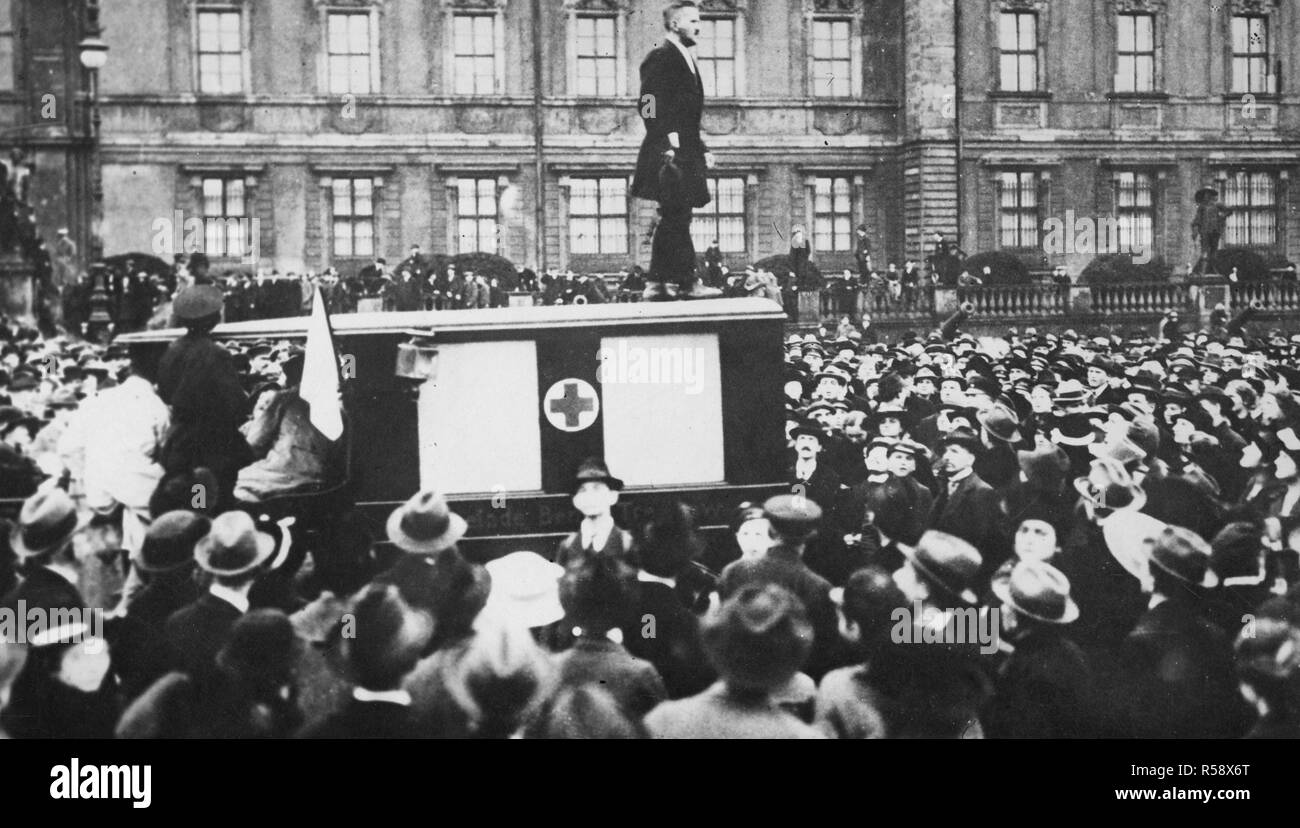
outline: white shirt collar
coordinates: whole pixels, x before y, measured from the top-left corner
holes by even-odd
[[[675,45],[685,58],[693,74],[697,72],[694,56],[690,52],[688,48],[683,44],[675,33],[669,32],[666,36],[667,40]]]
[[[955,473],[948,478],[949,485],[951,486],[956,484],[968,477],[973,473],[973,468],[969,467],[959,472]]]
[[[607,515],[596,518],[584,518],[580,528],[580,539],[585,547],[589,545],[594,548],[599,548],[604,546],[614,528],[614,522],[612,516]]]
[[[250,602],[246,592],[242,589],[233,588],[214,582],[209,586],[209,593],[216,597],[229,603],[243,613],[248,613]]]
[[[61,577],[75,587],[79,585],[80,577],[76,569],[65,564],[57,563],[50,563],[45,565],[45,568]]]
[[[352,695],[355,700],[362,702],[386,702],[404,706],[411,706],[412,698],[409,692],[401,689],[385,691],[373,691],[360,687],[354,687]]]
[[[637,574],[637,579],[639,582],[658,583],[666,585],[675,589],[677,579],[657,576],[640,569]]]
[[[1168,600],[1166,597],[1158,593],[1153,593],[1149,602],[1148,609],[1154,609]]]

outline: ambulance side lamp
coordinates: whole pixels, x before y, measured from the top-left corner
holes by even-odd
[[[398,345],[395,373],[399,378],[420,382],[436,379],[438,350],[430,341],[416,337],[409,341]]]

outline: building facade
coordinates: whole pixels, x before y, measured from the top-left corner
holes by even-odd
[[[957,239],[967,252],[1009,249],[1040,270],[1063,264],[1074,273],[1110,243],[1149,252],[1180,268],[1195,255],[1189,231],[1197,188],[1216,185],[1234,211],[1223,243],[1253,247],[1271,259],[1296,258],[1299,193],[1288,183],[1300,153],[1300,81],[1290,59],[1300,45],[1300,11],[1282,0],[1224,0],[1217,4],[1131,0],[703,0],[699,61],[708,97],[705,138],[717,156],[710,206],[696,212],[697,245],[716,237],[733,266],[786,251],[792,225],[806,225],[823,272],[851,266],[855,227],[864,223],[878,262],[923,257],[935,231]],[[488,251],[531,266],[607,272],[647,261],[654,206],[627,195],[641,137],[638,63],[662,38],[661,2],[638,0],[114,0],[100,14],[110,56],[99,83],[105,253],[172,253],[178,242],[201,245],[215,262],[293,271],[355,268],[377,256],[399,260],[413,243],[438,252]],[[0,2],[0,19],[24,27],[12,56],[11,124],[31,122],[36,68],[60,47],[74,50],[61,64],[77,89],[76,20],[84,0]],[[39,216],[46,226],[83,225],[86,181],[38,153],[33,180],[51,193]],[[1080,231],[1090,222],[1105,232],[1090,244]],[[1047,232],[1053,221],[1071,224],[1063,236]]]

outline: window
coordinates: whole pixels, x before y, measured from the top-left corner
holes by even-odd
[[[696,47],[697,60],[706,97],[732,97],[736,96],[736,29],[734,19],[707,19],[701,21],[701,34]]]
[[[1272,91],[1269,87],[1269,36],[1267,19],[1260,16],[1234,16],[1231,21],[1232,61],[1232,89],[1234,93],[1266,93]]]
[[[329,86],[331,94],[361,93],[366,94],[376,91],[372,76],[371,29],[372,19],[369,13],[329,13],[328,18],[328,60]]]
[[[247,255],[249,245],[245,180],[241,178],[203,178],[202,191],[205,234],[205,253],[211,257],[241,257]]]
[[[474,252],[497,253],[497,180],[493,178],[460,178],[457,183],[457,208],[459,251],[463,253]]]
[[[1275,175],[1267,172],[1238,172],[1229,176],[1225,182],[1223,204],[1233,211],[1226,218],[1225,236],[1223,241],[1226,246],[1271,246],[1277,243],[1277,189]]]
[[[1002,172],[998,179],[999,199],[999,227],[1001,248],[1034,248],[1038,246],[1039,221],[1038,216],[1038,174],[1034,172]]]
[[[1152,177],[1148,174],[1137,172],[1120,172],[1116,179],[1116,224],[1117,238],[1114,239],[1118,249],[1109,252],[1131,251],[1138,253],[1151,250],[1155,220]],[[1112,240],[1097,238],[1097,245],[1109,244]]]
[[[745,205],[745,178],[714,178],[706,179],[711,201],[706,207],[696,209],[692,223],[692,238],[697,251],[704,251],[716,237],[719,241],[720,250],[725,253],[744,253],[746,248]]]
[[[203,94],[236,94],[243,91],[243,56],[241,16],[239,11],[198,11],[198,69],[199,91]]]
[[[459,95],[481,95],[494,93],[496,77],[495,60],[495,18],[490,15],[474,15],[456,14],[453,19],[453,91]]]
[[[374,255],[375,243],[374,179],[370,178],[335,178],[332,183],[333,209],[333,255],[340,257],[370,257]]]
[[[852,192],[850,179],[846,177],[817,177],[814,183],[814,199],[812,245],[816,251],[847,251],[852,249]]]
[[[1030,12],[1002,12],[1000,16],[999,42],[1001,87],[1002,91],[1021,92],[1038,91],[1037,15]]]
[[[576,178],[571,180],[569,210],[570,254],[625,254],[627,250],[628,221],[627,179],[620,178]]]
[[[1117,68],[1115,80],[1115,92],[1149,92],[1155,89],[1155,59],[1154,16],[1149,14],[1120,14],[1118,18],[1117,45]]]
[[[576,30],[576,93],[581,96],[594,96],[607,97],[616,95],[618,91],[618,59],[617,57],[616,18],[604,16],[578,15],[575,20]]]
[[[825,20],[813,19],[813,88],[815,96],[830,97],[846,97],[852,94],[852,58],[851,53],[852,33],[850,20]]]
[[[0,0],[0,90],[8,91],[13,89],[15,81],[14,66],[14,34],[12,20],[11,0]]]

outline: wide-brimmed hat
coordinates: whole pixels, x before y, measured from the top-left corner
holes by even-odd
[[[1151,563],[1182,581],[1195,586],[1210,588],[1218,585],[1218,578],[1209,566],[1212,551],[1210,545],[1197,533],[1180,526],[1169,525],[1156,538],[1150,554]]]
[[[994,405],[984,413],[976,416],[979,422],[986,432],[999,441],[1010,443],[1019,442],[1023,437],[1019,430],[1020,422],[1019,418],[1013,410],[1003,405]]]
[[[1077,619],[1080,613],[1079,607],[1070,595],[1070,585],[1067,577],[1052,565],[1041,561],[1019,561],[1005,579],[994,579],[991,590],[1001,600],[1019,613],[1042,622],[1054,624],[1068,624]]]
[[[10,547],[19,559],[34,557],[59,549],[71,539],[74,534],[86,525],[90,516],[79,515],[75,505],[68,493],[57,487],[35,493],[23,503],[17,520],[10,533]]]
[[[1050,440],[1054,443],[1076,447],[1087,446],[1096,442],[1096,432],[1087,415],[1071,414],[1056,419],[1055,424],[1049,435]]]
[[[387,537],[392,543],[405,551],[420,554],[431,554],[443,551],[457,543],[466,533],[469,525],[462,517],[451,511],[444,497],[439,493],[432,490],[424,490],[417,493],[390,514],[386,527]]]
[[[176,570],[194,561],[195,546],[210,532],[211,521],[200,513],[184,510],[177,510],[163,514],[151,523],[139,551],[132,556],[132,564],[143,572],[158,573]]]
[[[1100,444],[1095,443],[1089,446],[1090,453],[1099,458],[1112,458],[1131,470],[1140,464],[1146,458],[1146,452],[1126,436],[1120,436]]]
[[[575,474],[572,491],[576,492],[583,483],[593,481],[603,482],[611,489],[617,491],[621,490],[625,484],[622,480],[612,475],[604,461],[596,457],[589,457],[581,462]]]
[[[825,443],[826,439],[826,433],[815,422],[804,420],[798,423],[791,431],[791,439],[795,439],[801,436],[808,436],[816,438],[821,443]]]
[[[955,596],[969,604],[976,604],[978,599],[971,587],[983,562],[981,554],[973,545],[954,535],[931,529],[924,532],[915,548],[900,544],[899,548],[902,553],[922,575]]]
[[[1073,379],[1069,379],[1060,383],[1053,395],[1053,403],[1058,406],[1065,405],[1076,405],[1083,404],[1088,399],[1088,391],[1082,383]]]
[[[709,660],[728,684],[746,689],[769,690],[789,680],[803,665],[812,647],[814,632],[805,608],[798,598],[779,585],[755,583],[741,588],[704,619],[701,629],[701,640]]]
[[[224,296],[219,288],[210,284],[198,284],[183,289],[173,302],[173,314],[178,320],[187,321],[195,320],[219,314],[224,306]]]
[[[1075,490],[1086,500],[1096,508],[1119,510],[1140,511],[1145,506],[1147,499],[1145,491],[1131,479],[1127,473],[1117,476],[1108,472],[1103,483],[1094,483],[1090,476],[1076,478],[1074,482]],[[1103,467],[1109,469],[1113,463],[1108,459],[1093,460],[1093,468]]]
[[[1069,460],[1065,453],[1056,445],[1045,445],[1038,449],[1017,451],[1017,458],[1019,466],[1031,485],[1040,489],[1055,491],[1063,484],[1070,467]]]
[[[212,521],[209,533],[196,544],[194,554],[199,567],[218,576],[233,577],[251,572],[266,562],[275,552],[276,542],[270,535],[257,531],[253,518],[244,511],[231,511],[220,515]]]
[[[485,566],[492,582],[483,615],[517,623],[529,628],[542,627],[560,620],[565,616],[559,593],[559,580],[565,571],[562,567],[531,551],[518,551],[490,561]]]

